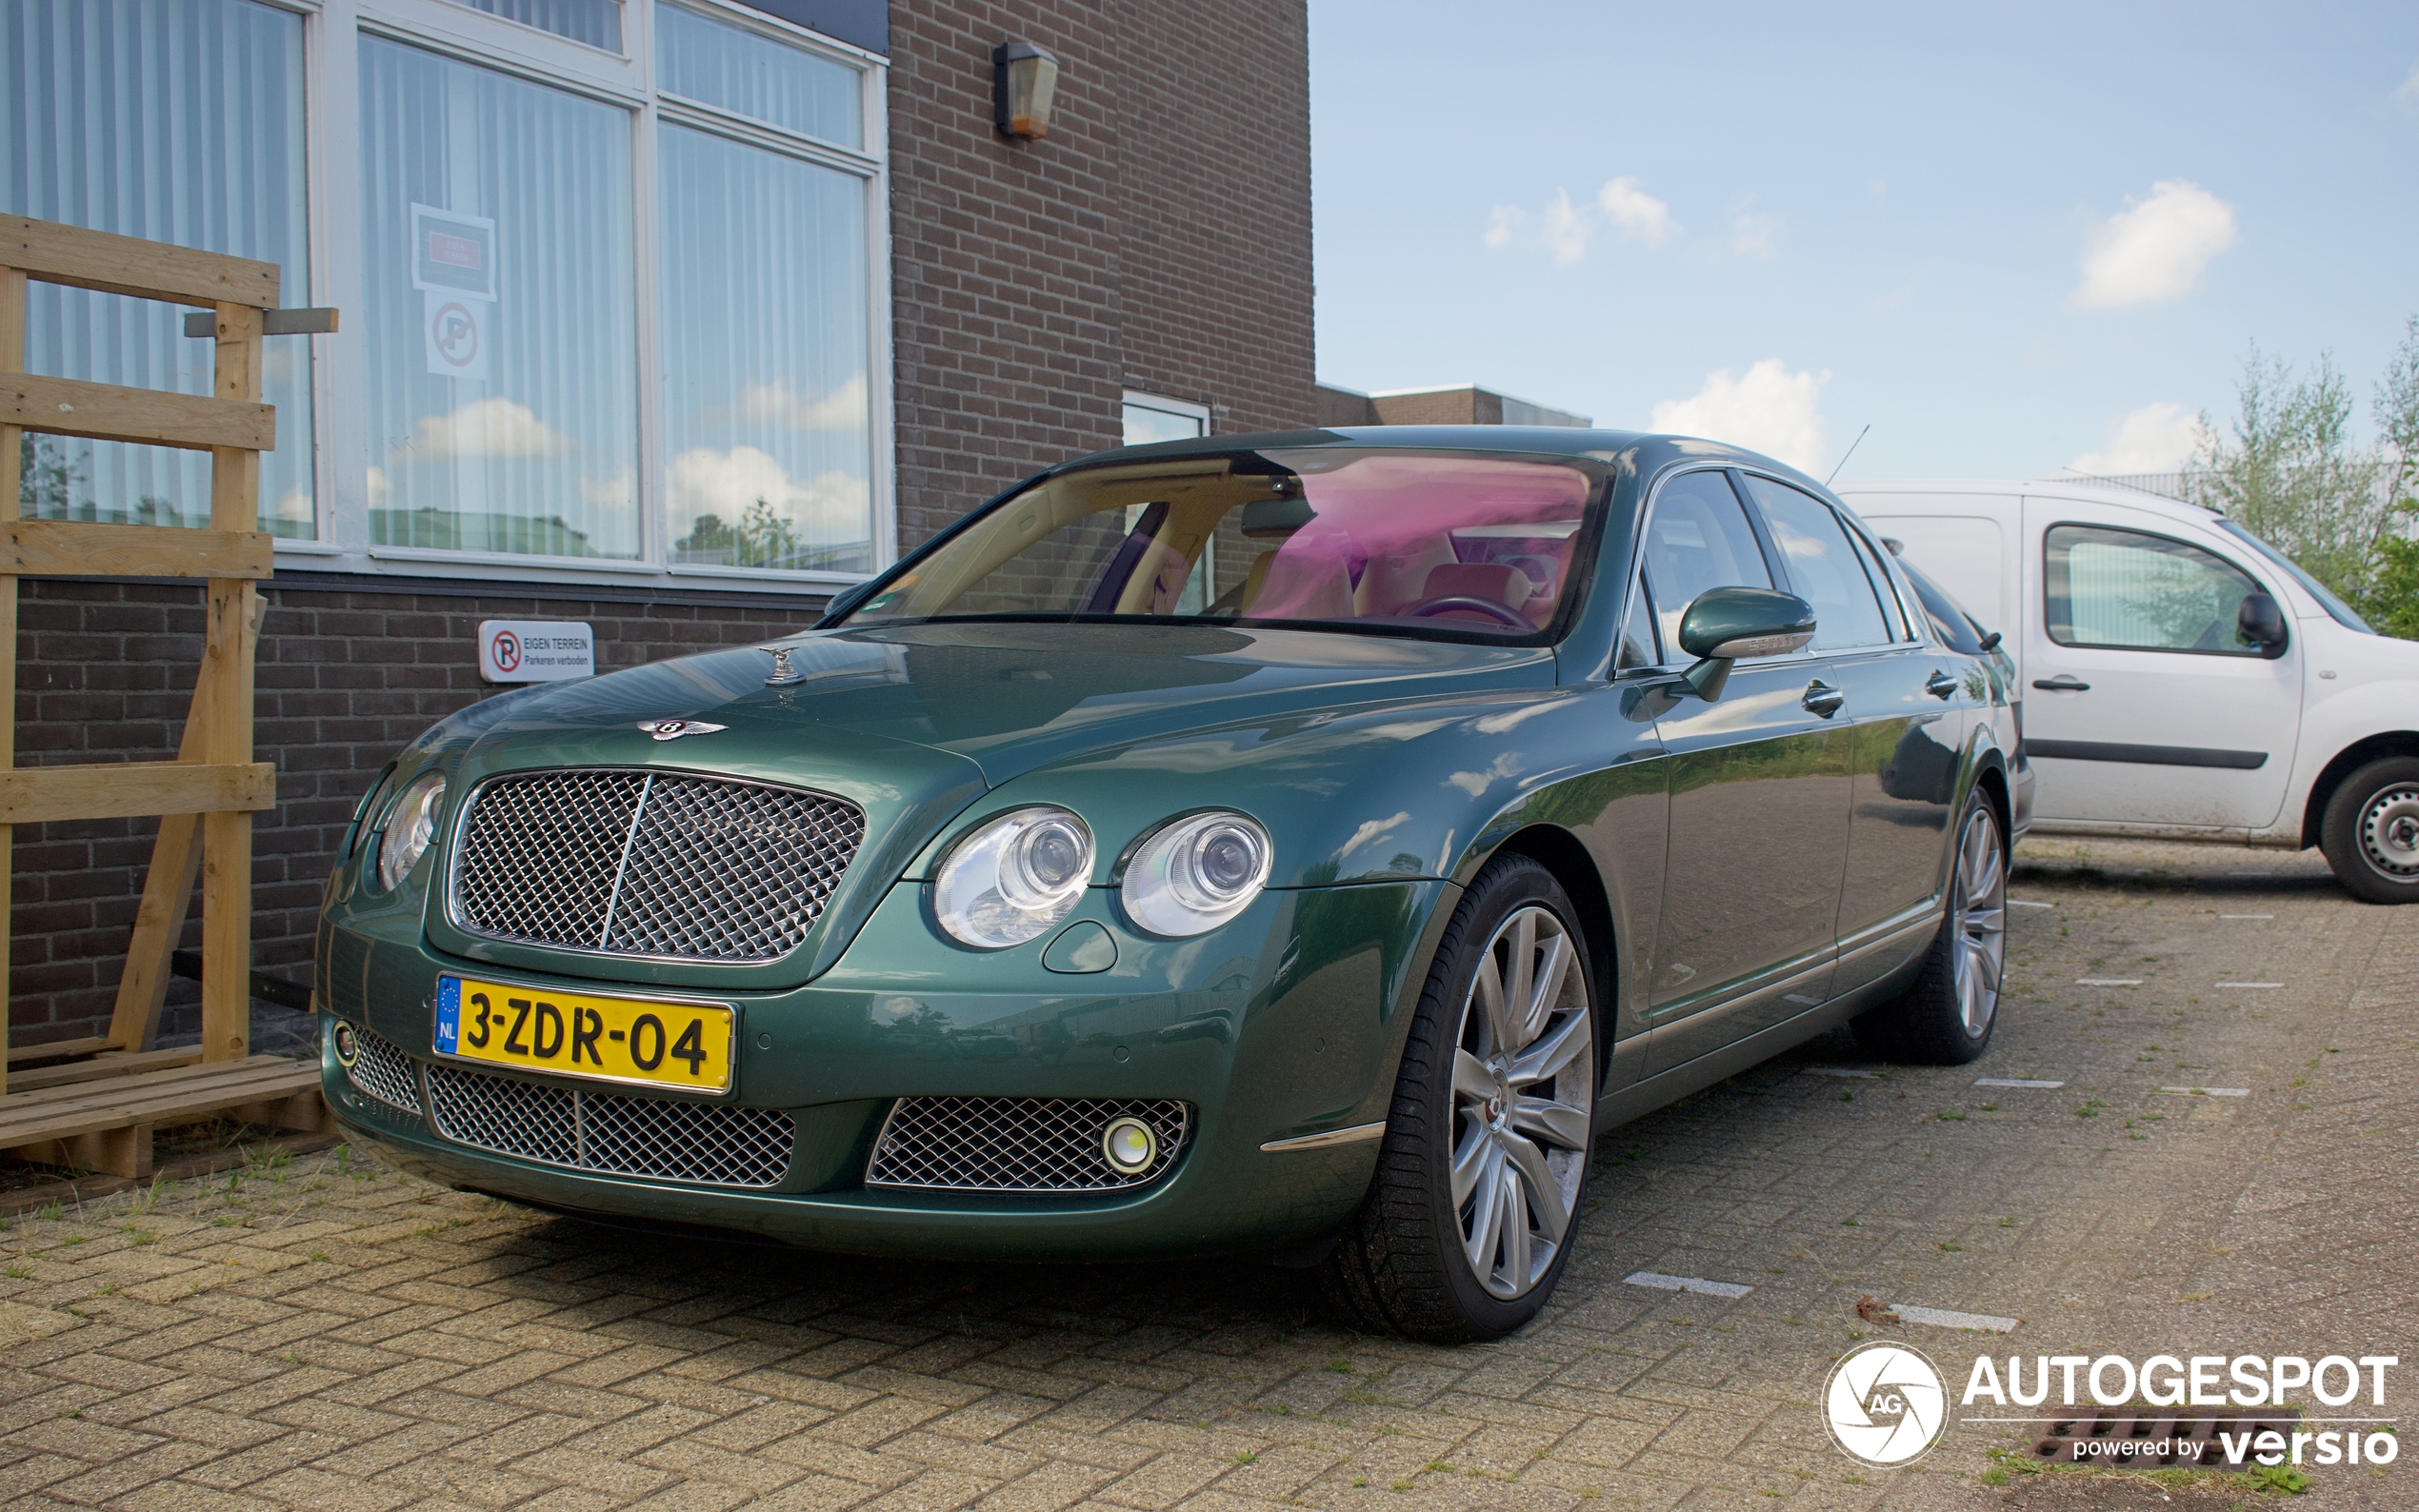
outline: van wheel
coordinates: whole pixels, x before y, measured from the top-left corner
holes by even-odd
[[[1968,1064],[1983,1055],[1993,1031],[2004,979],[2007,863],[1997,814],[1980,790],[1969,795],[1962,821],[1956,860],[1949,881],[1948,912],[1914,984],[1898,998],[1856,1018],[1851,1024],[1860,1047],[1879,1059],[1946,1064]]]
[[[1547,867],[1524,856],[1490,861],[1466,893],[1444,932],[1409,1035],[1372,1184],[1323,1266],[1324,1286],[1336,1309],[1362,1325],[1443,1344],[1492,1340],[1518,1328],[1539,1313],[1568,1265],[1592,1143],[1598,1059],[1590,965],[1569,900]]]
[[[2394,757],[2369,763],[2347,777],[2328,802],[2321,827],[2321,848],[2337,878],[2351,893],[2375,904],[2419,903],[2419,758]]]

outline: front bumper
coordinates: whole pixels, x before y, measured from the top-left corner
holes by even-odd
[[[339,1122],[404,1167],[436,1182],[602,1217],[712,1226],[830,1250],[933,1258],[1094,1261],[1285,1246],[1335,1228],[1366,1192],[1378,1148],[1373,1141],[1270,1153],[1264,1143],[1383,1120],[1390,1097],[1409,968],[1445,883],[1417,882],[1267,893],[1230,925],[1190,942],[1154,941],[1128,933],[1100,888],[1073,915],[1107,926],[1118,944],[1118,964],[1095,975],[1059,975],[1039,964],[1051,936],[1008,951],[977,953],[950,946],[928,924],[919,884],[894,886],[832,971],[787,992],[712,995],[739,1007],[733,1105],[786,1110],[797,1126],[787,1172],[770,1186],[749,1189],[610,1174],[474,1149],[355,1089],[324,1034],[323,1084]],[[1091,1099],[1177,1098],[1193,1105],[1186,1148],[1148,1184],[1107,1193],[1002,1193],[866,1186],[863,1178],[875,1133],[896,1099],[904,1096]],[[411,1059],[426,1109],[435,978],[445,970],[549,985],[543,978],[452,961],[415,939],[382,937],[376,918],[356,930],[337,911],[322,932],[321,1001],[330,1013],[388,1040]],[[478,1065],[480,1073],[560,1088],[574,1083]]]

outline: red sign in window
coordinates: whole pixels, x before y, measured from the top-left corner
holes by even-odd
[[[428,255],[431,262],[467,269],[475,269],[481,267],[481,245],[476,239],[431,230],[427,233],[429,245]]]

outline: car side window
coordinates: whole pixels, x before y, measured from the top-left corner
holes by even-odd
[[[1885,644],[1891,641],[1874,587],[1845,527],[1827,504],[1793,487],[1750,475],[1745,480],[1785,561],[1793,590],[1814,607],[1817,624],[1813,647],[1818,651]]]
[[[1849,533],[1858,548],[1859,556],[1882,602],[1888,633],[1894,640],[1914,640],[1920,637],[1902,592],[1889,567],[1870,539],[1851,527]]]
[[[1745,510],[1723,471],[1706,470],[1686,473],[1666,483],[1653,501],[1643,544],[1642,571],[1660,628],[1662,646],[1677,647],[1680,620],[1690,602],[1709,589],[1726,587],[1772,587],[1773,581]]]
[[[1905,567],[1905,576],[1914,590],[1930,624],[1935,639],[1949,648],[1967,655],[1979,656],[1985,654],[1971,620],[1936,583],[1911,567]]]
[[[1643,581],[1633,598],[1620,639],[1615,664],[1615,672],[1652,667],[1660,665],[1651,597]]]
[[[2056,525],[2045,532],[2046,625],[2050,639],[2063,646],[2258,656],[2262,647],[2240,634],[2237,619],[2244,597],[2263,590],[2258,583],[2225,560],[2180,541],[2143,532],[2079,525]]]

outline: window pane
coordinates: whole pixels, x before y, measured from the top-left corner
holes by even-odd
[[[870,572],[873,563],[866,184],[856,177],[667,123],[660,134],[668,500],[674,563]]]
[[[2046,533],[2046,567],[2049,634],[2061,645],[2258,655],[2260,647],[2240,636],[2236,621],[2244,596],[2260,589],[2257,584],[2223,560],[2177,541],[2137,532],[2060,525]]]
[[[1643,583],[1633,601],[1620,639],[1615,664],[1615,671],[1655,666],[1660,664],[1650,594]]]
[[[1130,401],[1123,406],[1123,445],[1133,446],[1197,438],[1206,432],[1201,417],[1193,414]]]
[[[126,0],[107,7],[81,0],[0,0],[0,204],[8,212],[278,263],[284,305],[310,303],[305,191],[302,17],[244,0]],[[27,365],[37,373],[202,394],[212,392],[213,342],[184,337],[180,307],[32,283],[28,293]],[[210,523],[210,453],[29,435],[21,448],[22,512],[40,517],[194,526]],[[314,535],[310,339],[286,336],[265,343],[264,399],[276,408],[279,449],[263,457],[260,528],[292,539]]]
[[[1666,485],[1653,504],[1644,547],[1646,577],[1660,619],[1663,644],[1677,648],[1679,625],[1688,606],[1704,591],[1720,587],[1771,587],[1771,578],[1746,515],[1726,475],[1716,470],[1687,473]]]
[[[580,557],[636,558],[641,542],[636,504],[636,409],[630,123],[624,110],[366,35],[360,52],[364,146],[364,249],[371,540],[377,544]]]
[[[1786,563],[1793,590],[1811,604],[1818,619],[1813,647],[1820,650],[1883,644],[1890,640],[1870,581],[1840,522],[1827,505],[1800,490],[1750,475],[1746,482]]]
[[[457,0],[470,8],[617,53],[622,50],[621,0]]]
[[[661,5],[656,11],[659,89],[803,134],[855,149],[862,143],[861,70],[765,36],[671,5]]]

